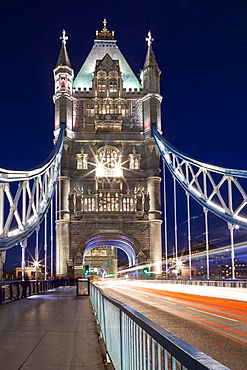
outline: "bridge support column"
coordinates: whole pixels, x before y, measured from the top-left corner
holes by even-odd
[[[61,277],[62,276],[67,276],[68,274],[69,249],[69,225],[68,221],[64,220],[58,220],[57,223],[57,227],[56,234],[57,240],[56,261],[56,274]]]
[[[4,280],[3,279],[3,264],[5,263],[6,259],[6,250],[2,251],[0,251],[0,281]]]
[[[63,276],[68,277],[68,265],[70,257],[69,253],[70,243],[70,216],[68,204],[68,201],[70,189],[70,177],[64,174],[59,177],[58,184],[58,207],[57,218],[56,241],[56,273],[59,277]],[[65,155],[63,159],[65,163],[67,159]],[[63,170],[63,173],[67,173],[67,171]],[[68,145],[64,145],[67,149]]]
[[[21,240],[20,244],[22,251],[22,261],[21,265],[22,269],[22,281],[26,280],[25,279],[25,270],[26,266],[25,259],[25,253],[27,245],[27,239],[26,239],[22,241]]]
[[[61,167],[61,171],[60,175],[58,179],[58,185],[57,192],[58,190],[57,205],[57,219],[56,242],[56,274],[61,277],[62,276],[68,276],[69,251],[70,245],[70,219],[69,204],[70,182],[69,170],[70,166],[71,150],[71,140],[65,136],[63,148],[63,153]]]
[[[162,246],[161,233],[161,225],[162,221],[160,220],[153,220],[150,224],[150,260],[151,260],[153,264],[152,271],[156,274],[161,274],[162,270],[162,249],[161,244]]]
[[[160,182],[161,180],[159,176],[150,176],[148,179],[147,188],[150,198],[149,222],[150,224],[150,260],[152,261],[153,265],[152,269],[155,274],[161,274],[162,270],[162,247],[161,232],[161,228],[162,220],[160,219],[161,215],[160,204]]]

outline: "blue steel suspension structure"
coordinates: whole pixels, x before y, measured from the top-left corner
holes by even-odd
[[[247,179],[247,171],[243,170],[229,169],[208,164],[201,162],[186,155],[175,148],[164,138],[159,130],[153,124],[152,129],[153,135],[162,157],[163,162],[173,176],[174,182],[174,202],[176,205],[176,181],[184,189],[187,197],[189,255],[191,252],[190,237],[190,219],[189,196],[193,197],[203,208],[205,215],[205,231],[206,243],[207,265],[207,278],[209,278],[209,263],[208,220],[208,210],[227,222],[230,231],[231,243],[232,278],[235,279],[234,254],[234,246],[233,231],[236,226],[241,226],[247,230],[247,193],[240,182]],[[176,260],[177,259],[176,212],[174,208]],[[166,206],[164,211],[165,229],[166,227]],[[165,246],[167,251],[167,242]],[[191,266],[191,258],[190,260],[190,268]]]
[[[59,173],[64,139],[65,125],[61,124],[60,132],[55,145],[52,151],[46,160],[40,165],[31,170],[23,171],[17,171],[0,169],[0,252],[5,251],[20,243],[23,253],[24,253],[28,238],[36,231],[36,242],[38,242],[38,230],[41,223],[45,218],[45,229],[47,226],[47,221],[46,217],[48,209],[51,205]],[[45,235],[45,253],[47,246],[47,239]]]

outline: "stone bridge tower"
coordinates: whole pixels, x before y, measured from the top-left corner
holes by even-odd
[[[160,104],[162,99],[160,95],[160,71],[152,49],[152,40],[150,31],[147,38],[148,49],[139,82],[117,46],[113,31],[109,33],[104,19],[104,26],[101,32],[97,32],[92,49],[75,78],[66,48],[67,37],[64,30],[61,38],[62,46],[54,73],[55,85],[54,101],[55,105],[55,138],[59,132],[60,124],[66,124],[66,133],[58,191],[56,258],[57,275],[64,276],[71,274],[78,277],[82,272],[82,263],[86,253],[101,248],[103,253],[99,259],[96,254],[90,258],[93,265],[105,264],[111,265],[112,269],[116,269],[116,247],[126,251],[130,265],[146,261],[154,262],[154,271],[160,272],[162,256],[159,153],[151,133],[151,125],[155,124],[161,130]],[[102,258],[105,252],[106,258]]]

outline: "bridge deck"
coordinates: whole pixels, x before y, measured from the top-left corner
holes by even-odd
[[[103,359],[98,338],[95,320],[89,297],[76,298],[75,287],[66,287],[54,290],[41,295],[32,296],[32,297],[0,306],[0,369],[4,370],[29,369],[43,370],[44,369],[57,369],[61,370],[74,369],[89,369],[102,370],[106,368],[103,363]]]

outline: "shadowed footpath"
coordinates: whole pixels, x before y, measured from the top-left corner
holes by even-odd
[[[102,370],[106,368],[103,362],[103,358],[98,337],[95,319],[89,297],[84,297],[76,298],[75,287],[64,287],[53,290],[41,295],[32,296],[32,297],[0,306],[0,347],[1,351],[0,362],[0,370],[32,369],[39,370],[48,369],[55,369],[59,370],[72,369]]]

